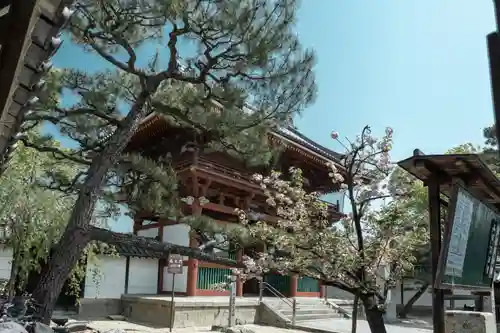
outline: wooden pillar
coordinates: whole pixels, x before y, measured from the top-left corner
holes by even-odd
[[[326,287],[322,281],[318,280],[318,282],[320,289],[320,298],[325,298],[326,296]]]
[[[440,187],[437,179],[433,177],[427,184],[428,188],[429,211],[430,231],[431,254],[432,276],[432,301],[433,323],[433,329],[435,333],[443,333],[445,328],[444,319],[444,294],[443,290],[435,288],[435,283],[437,275],[441,245],[441,231],[440,200]]]
[[[198,264],[199,266],[198,260],[193,258],[189,258],[188,262],[188,266],[187,289],[187,296],[196,296],[197,287],[198,269]],[[190,247],[196,247],[197,243],[193,235],[191,233],[190,235]]]
[[[239,277],[237,277],[236,284],[236,296],[240,297],[243,296],[243,282],[241,278]],[[237,262],[242,262],[243,253],[243,249],[239,249],[236,256]]]
[[[289,297],[295,297],[297,296],[298,280],[298,276],[294,274],[294,275],[291,276],[290,281],[290,286]]]
[[[157,293],[160,294],[163,292],[164,276],[164,268],[166,265],[166,258],[162,258],[158,260],[158,278]],[[163,225],[159,225],[161,226],[158,229],[158,240],[162,242],[163,242]]]
[[[198,268],[199,264],[198,260],[193,258],[189,258],[188,263],[187,291],[187,296],[196,296],[197,286],[198,272]],[[193,202],[192,213],[194,215],[201,215],[202,209],[198,203],[196,199],[194,203]],[[190,238],[189,246],[193,248],[197,247],[198,245],[194,235],[190,232],[189,236]]]
[[[125,269],[125,273],[124,294],[128,294],[129,287],[130,269],[130,256],[126,257]],[[133,234],[137,236],[139,228],[142,224],[142,219],[136,217],[134,218],[133,227]]]
[[[128,256],[126,257],[125,270],[125,277],[124,290],[124,294],[128,294],[129,286],[130,265],[130,256]]]

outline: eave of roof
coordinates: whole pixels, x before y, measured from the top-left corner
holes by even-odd
[[[271,131],[271,135],[272,135],[287,144],[295,146],[299,149],[304,151],[313,156],[326,163],[332,162],[340,166],[340,162],[342,155],[319,144],[310,139],[292,127],[280,127]],[[156,121],[160,120],[162,116],[158,113],[152,112],[145,118],[143,120],[137,131],[138,132],[145,129],[150,126]]]
[[[73,1],[65,0],[32,0],[28,1],[12,0],[10,6],[9,13],[1,17],[8,27],[9,34],[5,39],[0,56],[0,76],[1,80],[0,91],[0,158],[4,155],[9,146],[9,142],[19,129],[20,121],[20,115],[34,92],[33,87],[37,82],[41,73],[40,65],[50,57],[52,51],[51,40],[60,30],[65,20],[60,16],[64,7]]]
[[[428,155],[416,154],[417,150],[414,155],[397,163],[399,166],[425,183],[434,177],[439,177],[441,193],[450,198],[454,187],[454,179],[460,180],[464,181],[471,192],[480,200],[500,208],[500,180],[489,168],[478,154],[454,154]]]

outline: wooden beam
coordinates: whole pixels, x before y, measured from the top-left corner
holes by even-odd
[[[9,34],[8,33],[9,16],[7,13],[6,15],[0,16],[0,49],[1,51],[2,46],[5,42],[5,41]],[[1,15],[1,9],[0,11],[0,15]]]
[[[0,0],[0,10],[10,5],[11,5],[12,0]]]
[[[487,36],[487,41],[490,75],[490,81],[493,106],[495,121],[496,136],[497,140],[497,145],[500,144],[500,39],[498,31],[497,32],[491,33]],[[494,2],[495,6],[495,10],[497,22],[497,26],[500,22],[500,8],[499,1],[495,0]]]
[[[444,295],[442,290],[436,288],[436,282],[438,270],[441,247],[441,225],[440,196],[440,188],[438,180],[435,178],[430,180],[428,187],[428,192],[430,233],[431,253],[432,277],[432,302],[433,324],[434,332],[439,333],[444,332]]]
[[[16,82],[16,77],[23,63],[24,59],[23,52],[26,45],[26,37],[31,35],[30,28],[33,28],[33,20],[37,18],[38,12],[37,8],[39,0],[24,0],[22,1],[14,1],[11,5],[8,17],[7,31],[9,32],[8,38],[5,42],[0,53],[0,84],[0,112],[1,110],[0,120],[3,120],[8,108],[10,105],[9,101],[17,86]],[[3,129],[0,128],[0,135]]]

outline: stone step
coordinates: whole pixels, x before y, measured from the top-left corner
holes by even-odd
[[[327,314],[314,314],[300,315],[296,315],[296,321],[306,321],[313,320],[326,319],[335,318],[339,318],[341,317],[337,314],[333,313],[331,314],[325,315]],[[291,316],[289,319],[291,320]]]
[[[296,308],[329,308],[329,306],[324,304],[312,304],[308,305],[298,304],[297,303]],[[292,305],[286,304],[273,305],[274,304],[268,304],[274,308],[292,308]]]
[[[336,310],[333,308],[325,307],[321,307],[319,306],[317,307],[298,307],[297,306],[296,311],[321,311],[319,310],[329,311]],[[291,311],[294,310],[290,307],[270,307],[273,309],[279,311]]]
[[[342,312],[327,304],[321,299],[311,299],[305,300],[299,299],[296,304],[296,310],[295,321],[305,321],[335,318],[344,318],[345,316]],[[292,302],[291,298],[286,304],[283,300],[276,299],[271,300],[266,300],[266,304],[277,314],[279,314],[291,321],[293,315]],[[342,302],[334,303],[348,313],[352,313],[352,302],[350,303],[343,300],[338,300]]]
[[[332,314],[336,312],[329,309],[318,309],[316,310],[306,310],[296,311],[297,316],[298,315],[301,314]],[[291,316],[293,315],[293,311],[291,310],[288,310],[284,311],[278,311],[281,313],[286,316]]]

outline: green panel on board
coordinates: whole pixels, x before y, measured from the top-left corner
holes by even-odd
[[[444,289],[453,288],[463,288],[473,290],[490,290],[492,285],[499,232],[498,224],[500,217],[494,209],[476,198],[460,183],[456,183],[453,197],[450,203],[446,232],[443,241],[443,247],[440,258],[436,287]]]

